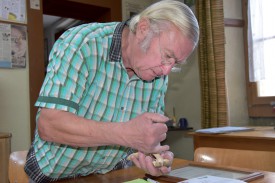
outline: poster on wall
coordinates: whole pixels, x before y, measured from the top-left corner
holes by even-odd
[[[0,20],[16,22],[22,23],[26,23],[27,22],[26,17],[26,0],[0,0]]]
[[[9,24],[0,23],[0,67],[5,68],[25,68],[26,66],[27,48],[28,50],[27,43],[27,30],[26,26]]]
[[[151,0],[138,0],[140,1],[134,0],[122,0],[122,15],[123,21],[125,21],[134,15],[138,13],[147,7],[154,2]]]

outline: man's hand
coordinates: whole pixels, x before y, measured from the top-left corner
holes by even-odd
[[[169,150],[169,146],[167,145],[161,146],[160,142],[166,139],[166,134],[168,130],[167,125],[164,123],[170,119],[160,114],[152,113],[145,113],[125,123],[124,130],[126,130],[122,133],[126,136],[122,136],[124,142],[126,146],[131,147],[145,153],[157,153]]]
[[[130,155],[129,158],[132,162],[133,161],[136,166],[142,169],[147,173],[153,176],[160,176],[166,174],[168,174],[171,170],[171,165],[173,161],[174,156],[172,152],[168,151],[167,151],[160,154],[159,155],[160,157],[152,157],[151,155],[147,155],[143,153],[140,152]],[[161,157],[161,159],[166,161],[167,164],[159,167],[158,165],[156,168],[156,164],[154,162],[160,161],[157,159]]]

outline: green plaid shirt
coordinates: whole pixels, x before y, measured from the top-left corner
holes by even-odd
[[[121,57],[121,40],[122,32],[125,22],[122,23],[115,22],[111,23],[94,23],[81,25],[70,29],[63,34],[56,42],[51,52],[46,76],[37,101],[35,105],[41,108],[43,107],[61,110],[70,112],[85,118],[103,122],[125,122],[145,112],[153,112],[163,114],[164,108],[164,98],[168,82],[168,77],[160,77],[150,82],[143,81],[136,76],[129,78]],[[93,173],[105,173],[111,171],[118,162],[126,156],[127,147],[115,145],[84,148],[77,148],[65,145],[44,141],[40,138],[36,129],[35,138],[33,144],[37,161],[43,173],[48,176],[55,178],[71,177],[80,175],[84,176]],[[39,111],[36,117],[39,118]]]

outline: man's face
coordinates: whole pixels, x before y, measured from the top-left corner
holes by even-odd
[[[149,81],[161,76],[170,74],[172,68],[175,64],[185,62],[186,58],[189,56],[193,49],[193,42],[186,37],[182,36],[181,32],[173,26],[169,31],[163,32],[156,36],[152,38],[151,43],[148,48],[146,52],[142,51],[132,57],[132,68],[139,77],[144,80]]]

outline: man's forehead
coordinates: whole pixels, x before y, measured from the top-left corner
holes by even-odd
[[[176,29],[177,30],[172,30],[164,32],[160,36],[160,43],[163,50],[165,52],[169,54],[169,56],[174,58],[177,60],[182,61],[180,60],[185,60],[186,58],[193,49],[192,50],[193,46],[192,43],[189,38],[183,35],[180,31]]]

